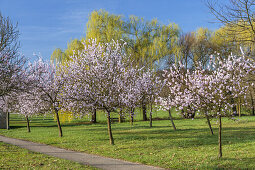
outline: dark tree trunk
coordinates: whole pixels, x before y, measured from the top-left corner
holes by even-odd
[[[59,136],[62,137],[63,136],[62,131],[62,130],[59,118],[58,109],[54,108],[57,120],[58,127],[59,131]]]
[[[219,149],[219,153],[218,157],[221,158],[222,156],[222,128],[221,115],[219,115],[219,126],[218,141]]]
[[[152,104],[151,102],[150,111],[150,127],[152,127],[152,111],[153,107],[152,109]]]
[[[232,108],[233,114],[235,116],[237,116],[237,108],[235,104]],[[231,103],[234,104],[234,99],[231,99]]]
[[[91,123],[97,123],[96,118],[96,109],[94,107],[92,110],[92,116]]]
[[[26,116],[27,128],[27,130],[30,134],[31,130],[30,132],[30,126],[28,116]]]
[[[143,117],[143,121],[147,121],[148,120],[147,117],[146,108],[146,104],[144,103],[142,103],[142,107]]]
[[[10,115],[8,111],[7,113],[7,115],[6,122],[7,120],[6,125],[8,127],[6,127],[8,131],[10,128],[10,123],[9,125]]]
[[[183,108],[181,111],[182,117],[187,118],[185,113]]]
[[[114,140],[112,135],[111,124],[110,116],[110,112],[107,112],[107,118],[108,132],[111,146],[112,145],[114,145]]]
[[[241,117],[241,99],[239,99],[238,108],[239,117]]]
[[[195,118],[195,114],[196,110],[195,110],[191,113],[191,117],[192,119]]]
[[[133,125],[134,119],[134,108],[131,108],[130,111],[130,124]]]
[[[252,110],[252,114],[254,117],[255,113],[254,102],[252,93],[250,92],[251,100]]]
[[[236,116],[237,114],[237,109],[236,104],[234,107],[233,105],[232,112],[233,110],[233,115]]]
[[[172,125],[175,131],[176,129],[171,113],[171,110],[169,108],[168,113],[169,111],[169,115]]]
[[[208,114],[206,112],[206,117],[208,125],[212,135],[213,135],[213,130],[211,126],[210,120]]]
[[[123,112],[122,107],[119,112],[119,123],[125,122],[124,121]]]

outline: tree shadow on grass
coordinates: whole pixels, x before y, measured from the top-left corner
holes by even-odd
[[[214,135],[210,135],[209,129],[205,128],[195,129],[196,128],[188,129],[182,129],[175,131],[168,129],[163,128],[161,129],[156,129],[156,128],[149,131],[145,130],[141,130],[136,132],[128,131],[130,132],[123,132],[113,131],[113,135],[117,133],[116,141],[118,140],[122,141],[139,140],[140,142],[145,141],[145,142],[149,140],[154,141],[162,140],[165,141],[170,141],[163,144],[159,144],[162,145],[162,150],[165,147],[169,147],[169,143],[174,147],[186,147],[184,148],[202,146],[213,145],[217,146],[218,140],[218,134],[217,129],[214,129],[215,133]],[[247,127],[243,128],[237,127],[233,127],[229,128],[223,128],[222,137],[223,146],[225,145],[229,145],[243,143],[247,143],[253,141],[255,136],[254,127]],[[153,145],[152,143],[151,147],[158,147]]]
[[[203,166],[200,168],[207,169],[219,169],[217,170],[222,169],[254,169],[255,163],[254,164],[255,157],[251,157],[247,158],[242,157],[241,159],[237,158],[233,158],[223,157],[219,160],[219,165],[209,165]],[[235,165],[233,165],[233,162],[240,162],[239,164]]]

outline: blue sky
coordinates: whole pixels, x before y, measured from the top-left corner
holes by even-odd
[[[114,14],[122,15],[126,18],[130,15],[135,15],[149,20],[156,18],[164,24],[167,24],[173,22],[179,25],[184,32],[193,31],[200,27],[207,27],[212,30],[218,29],[219,25],[214,23],[209,23],[214,21],[213,17],[209,12],[203,0],[0,0],[0,10],[3,16],[9,16],[13,22],[18,22],[18,28],[20,32],[20,38],[19,38],[21,45],[20,51],[31,60],[35,58],[32,53],[41,54],[46,59],[50,59],[51,54],[55,48],[65,49],[67,47],[67,43],[72,39],[84,37],[86,32],[86,23],[88,20],[89,14],[94,10],[103,9]]]

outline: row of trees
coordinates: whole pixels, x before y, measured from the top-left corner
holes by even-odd
[[[1,107],[7,112],[19,112],[28,116],[40,113],[53,112],[56,116],[61,137],[62,131],[59,119],[59,113],[61,109],[74,114],[88,114],[93,110],[104,110],[107,114],[107,120],[110,143],[114,144],[110,120],[112,112],[128,109],[132,118],[135,108],[150,104],[151,110],[153,104],[158,104],[168,111],[171,119],[171,108],[177,108],[193,114],[198,110],[208,118],[210,114],[219,118],[219,157],[222,157],[221,140],[221,117],[223,113],[228,114],[236,105],[236,100],[246,98],[248,89],[253,88],[252,79],[254,75],[254,65],[252,60],[243,53],[240,57],[226,55],[232,50],[236,49],[235,43],[226,40],[226,48],[219,48],[221,55],[210,55],[214,50],[215,46],[211,42],[216,34],[204,29],[200,29],[201,34],[190,33],[179,37],[178,28],[174,25],[166,26],[159,24],[154,20],[150,22],[145,22],[141,19],[133,17],[124,22],[120,18],[103,11],[93,12],[90,18],[95,18],[96,22],[89,22],[88,27],[92,29],[88,36],[98,36],[99,40],[86,38],[82,41],[75,40],[75,49],[64,52],[57,50],[52,58],[62,62],[56,66],[39,60],[33,64],[29,64],[27,68],[24,67],[25,60],[15,55],[15,46],[8,42],[1,52]],[[152,67],[155,60],[164,56],[174,57],[174,62],[164,74],[161,81],[157,77]],[[114,36],[127,41],[108,40]],[[104,27],[110,30],[98,29],[103,24],[107,24]],[[15,30],[14,27],[0,27],[9,30]],[[2,21],[6,22],[9,20],[2,17]],[[152,111],[150,111],[150,120],[152,120]],[[97,25],[101,19],[102,24]],[[209,126],[211,122],[207,118]]]
[[[36,114],[51,112],[56,115],[59,131],[59,135],[62,136],[62,132],[58,114],[61,109],[69,112],[73,114],[90,114],[92,110],[96,109],[105,111],[107,116],[107,124],[110,144],[114,144],[114,140],[111,128],[111,113],[120,110],[130,110],[129,115],[134,116],[133,108],[140,107],[144,96],[151,106],[155,104],[161,105],[164,109],[169,111],[169,115],[174,128],[174,123],[171,117],[171,108],[176,108],[180,110],[186,109],[188,113],[197,112],[204,115],[208,118],[210,116],[219,118],[219,157],[222,157],[221,130],[222,126],[220,117],[232,114],[231,109],[236,105],[234,101],[247,96],[247,91],[251,85],[247,79],[250,75],[254,75],[255,67],[254,63],[249,59],[243,56],[240,57],[232,56],[222,60],[219,56],[211,56],[210,61],[206,68],[203,68],[201,63],[197,63],[198,66],[194,69],[187,69],[181,63],[172,66],[164,72],[163,81],[160,81],[152,70],[146,70],[135,65],[130,58],[124,51],[125,47],[119,43],[114,41],[104,44],[99,43],[95,40],[91,40],[88,44],[84,44],[85,48],[76,55],[70,56],[70,61],[64,65],[57,67],[52,64],[46,63],[40,60],[30,65],[25,73],[26,75],[22,81],[27,85],[21,92],[13,92],[7,95],[4,105],[7,111],[18,112],[26,115],[26,117]],[[209,119],[207,119],[211,131],[210,123]],[[165,92],[160,93],[163,87]],[[150,121],[152,116],[152,112],[150,112]],[[151,120],[149,125],[152,126]]]
[[[90,16],[87,25],[87,29],[86,36],[80,40],[76,39],[70,42],[67,49],[64,52],[59,48],[54,51],[51,57],[52,60],[64,63],[70,60],[70,56],[85,48],[83,44],[87,44],[89,39],[97,39],[97,42],[106,43],[110,42],[112,39],[116,41],[121,39],[128,43],[127,44],[124,50],[131,58],[136,66],[150,68],[155,67],[155,61],[159,61],[159,59],[167,59],[169,66],[173,64],[177,65],[180,63],[185,66],[185,69],[195,69],[197,63],[201,64],[203,68],[207,67],[211,55],[220,54],[221,59],[227,58],[232,53],[237,54],[241,54],[240,47],[241,45],[244,53],[252,58],[253,50],[252,44],[249,40],[245,41],[245,37],[252,36],[250,31],[244,35],[236,31],[242,28],[234,25],[236,32],[230,32],[228,24],[224,23],[225,25],[218,30],[212,31],[206,28],[200,28],[194,32],[182,33],[179,27],[174,23],[167,25],[162,24],[156,20],[146,21],[142,18],[131,16],[127,19],[126,19],[119,15],[114,15],[102,10],[98,11],[93,11]],[[254,89],[250,87],[248,99],[249,104],[248,109],[252,108],[252,113],[255,114],[254,101]],[[208,1],[207,3],[212,12],[222,9],[217,7],[212,1]],[[144,120],[147,120],[146,107],[146,101],[144,101],[143,107],[143,116]],[[187,112],[183,112],[183,117],[189,118],[189,117]],[[230,1],[237,6],[238,2]],[[251,2],[245,0],[245,3],[251,4]],[[252,27],[251,26],[247,26],[246,30]]]

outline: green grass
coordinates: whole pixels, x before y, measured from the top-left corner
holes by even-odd
[[[169,120],[164,120],[154,121],[151,129],[148,122],[136,121],[132,127],[129,122],[121,123],[114,123],[112,127],[115,144],[114,146],[109,145],[109,141],[107,131],[107,127],[104,116],[101,115],[99,124],[91,124],[81,121],[85,120],[75,120],[69,123],[67,122],[63,124],[63,138],[58,137],[58,130],[55,121],[50,117],[43,118],[41,117],[33,118],[31,122],[31,133],[27,133],[25,122],[18,115],[11,115],[11,130],[0,130],[0,134],[7,136],[43,143],[63,148],[110,157],[166,168],[183,169],[212,169],[221,168],[234,169],[255,168],[255,117],[249,116],[241,117],[239,121],[234,121],[227,118],[223,118],[223,158],[219,160],[217,157],[218,151],[217,120],[213,118],[212,123],[215,135],[211,135],[205,119],[201,118],[192,120],[190,119],[181,119],[173,114],[177,120],[174,120],[178,131],[174,131]],[[159,112],[153,117],[163,117],[167,118],[167,112]],[[140,120],[139,116],[135,118]]]
[[[74,163],[74,162],[49,156],[38,153],[32,152],[28,150],[11,145],[0,142],[0,169],[46,169],[44,170],[53,169],[95,169],[88,166],[82,165],[78,163]]]

